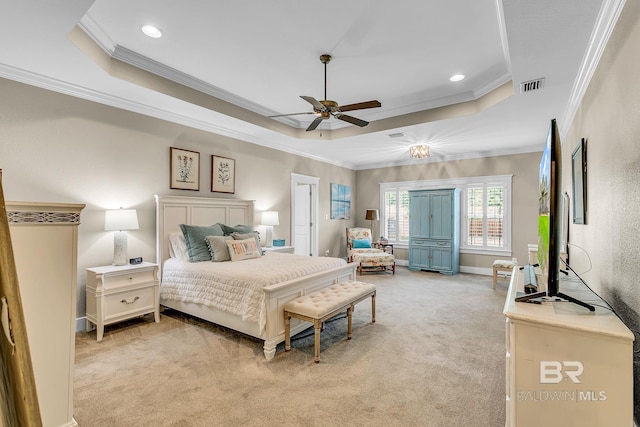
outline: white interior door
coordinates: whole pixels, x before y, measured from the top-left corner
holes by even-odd
[[[301,255],[311,255],[311,186],[308,184],[298,184],[295,189],[295,204],[294,208],[295,224],[294,253]]]
[[[318,196],[319,178],[310,176],[291,173],[291,233],[295,254],[305,255],[318,256],[319,233],[318,228]]]

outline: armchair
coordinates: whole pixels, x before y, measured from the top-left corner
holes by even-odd
[[[348,262],[353,262],[358,264],[358,270],[361,276],[364,271],[385,271],[389,268],[395,275],[395,256],[391,253],[386,252],[383,249],[372,247],[372,234],[370,229],[357,227],[351,228],[346,227],[347,255]]]

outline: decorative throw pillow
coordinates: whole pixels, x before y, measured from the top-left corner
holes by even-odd
[[[254,238],[250,238],[243,240],[230,240],[226,241],[231,259],[231,261],[239,261],[253,258],[257,258],[261,256],[260,251],[259,251]]]
[[[223,236],[223,231],[220,225],[216,224],[212,226],[196,226],[183,224],[179,224],[185,238],[188,253],[189,261],[194,262],[207,261],[211,261],[211,255],[204,239],[207,236]]]
[[[189,260],[188,251],[183,233],[179,232],[169,233],[169,241],[170,245],[169,248],[170,256],[182,260]]]
[[[230,236],[206,236],[205,240],[208,246],[213,262],[218,262],[229,261],[230,259],[229,251],[226,242],[235,240]]]
[[[371,248],[371,243],[369,239],[352,239],[352,246],[354,249],[359,248]]]
[[[253,227],[249,225],[243,225],[239,224],[235,226],[229,226],[224,224],[218,223],[218,224],[222,229],[224,233],[224,235],[230,235],[233,233],[250,233],[254,231]]]
[[[250,232],[252,233],[233,233],[232,232],[231,237],[236,240],[244,240],[250,238],[254,238],[256,241],[256,245],[261,254],[262,252],[261,246],[260,242],[259,233],[255,232]]]

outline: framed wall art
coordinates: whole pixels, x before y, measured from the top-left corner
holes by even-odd
[[[587,204],[587,148],[586,139],[582,138],[579,144],[574,150],[572,154],[572,167],[573,203],[573,224],[586,224]]]
[[[170,188],[186,190],[199,191],[200,177],[200,172],[199,168],[200,162],[200,156],[199,152],[171,147],[170,150]]]
[[[351,192],[351,188],[348,186],[340,184],[331,183],[331,219],[350,219]]]
[[[235,160],[228,158],[212,155],[211,160],[212,167],[211,172],[211,192],[231,193],[235,193]]]

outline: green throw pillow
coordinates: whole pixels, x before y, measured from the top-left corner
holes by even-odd
[[[205,239],[206,236],[223,236],[223,231],[219,224],[217,224],[210,226],[196,226],[183,224],[179,224],[185,238],[189,260],[190,262],[211,261],[212,257],[206,242]]]

